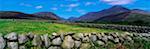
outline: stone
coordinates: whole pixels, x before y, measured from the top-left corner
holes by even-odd
[[[4,37],[7,38],[9,40],[17,40],[17,34],[14,32],[8,34]]]
[[[80,49],[87,49],[91,48],[91,44],[89,43],[82,43],[80,47]]]
[[[26,49],[26,47],[24,46],[19,46],[19,49]]]
[[[40,36],[38,35],[34,35],[33,42],[32,40],[32,45],[37,46],[41,46],[42,45],[42,41]]]
[[[18,42],[8,42],[7,45],[9,49],[18,49]]]
[[[55,33],[52,33],[53,36],[57,36],[59,34]]]
[[[70,35],[69,35],[67,36],[66,36],[62,44],[62,48],[65,49],[70,49],[74,47],[74,41]]]
[[[47,49],[61,49],[61,47],[53,46],[52,46]]]
[[[51,43],[49,38],[48,35],[49,34],[45,34],[44,36],[43,34],[43,39],[45,47],[49,47]]]
[[[88,36],[85,36],[82,40],[82,42],[90,42],[90,40]]]
[[[102,41],[99,40],[95,42],[100,46],[104,45],[105,43]]]
[[[29,33],[26,35],[30,38],[28,39],[33,39],[34,38],[34,34],[30,32],[31,33]]]
[[[4,38],[0,36],[0,49],[4,49],[5,45],[6,47],[6,42]]]
[[[114,41],[115,43],[119,43],[119,38],[115,38]]]
[[[60,36],[63,41],[64,39],[64,34],[62,33],[61,32]]]
[[[106,35],[102,37],[102,40],[106,42],[108,41],[108,37]]]
[[[102,39],[102,35],[101,34],[97,34],[98,38],[98,39]]]
[[[60,37],[58,37],[52,40],[52,45],[61,45],[62,41]]]
[[[97,36],[96,35],[92,35],[89,37],[92,42],[95,42],[97,40]]]
[[[79,48],[81,44],[81,41],[75,41],[75,45],[74,46],[75,48]]]
[[[109,40],[113,40],[115,39],[111,36],[107,36]]]
[[[18,35],[18,40],[19,44],[22,44],[28,41],[28,37],[26,35],[22,34],[20,35]]]
[[[131,37],[127,36],[126,35],[126,40],[131,41],[133,39]]]

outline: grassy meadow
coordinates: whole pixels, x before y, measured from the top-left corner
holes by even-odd
[[[123,31],[113,30],[103,29],[89,28],[82,27],[75,25],[73,25],[59,24],[47,22],[43,22],[33,21],[13,21],[9,20],[5,21],[6,20],[0,20],[0,33],[6,34],[12,32],[22,33],[26,33],[31,32],[37,34],[42,34],[49,33],[50,34],[54,32],[59,33],[71,32],[80,33],[84,33],[99,32],[121,32]]]

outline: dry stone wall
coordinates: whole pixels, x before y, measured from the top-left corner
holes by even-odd
[[[11,32],[13,33],[10,33],[6,35],[0,35],[0,49],[88,49],[95,46],[95,45],[104,46],[109,42],[111,42],[115,44],[117,44],[122,43],[126,41],[130,42],[134,42],[133,38],[135,37],[139,37],[144,39],[146,40],[150,40],[150,33],[135,33],[133,34],[126,32],[122,34],[114,33],[66,33],[56,34],[58,33],[47,34],[39,35],[31,33],[25,34],[16,34],[15,32]],[[94,49],[96,49],[95,47]]]
[[[119,30],[131,32],[142,33],[146,33],[150,32],[150,27],[148,26],[138,26],[126,25],[122,25],[108,24],[98,24],[84,23],[68,23],[70,24],[74,24],[79,25],[85,27],[99,28],[106,29],[111,29],[115,30],[113,29]]]

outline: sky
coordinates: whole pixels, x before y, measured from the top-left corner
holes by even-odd
[[[121,5],[127,8],[132,9],[141,9],[146,11],[150,11],[150,0],[0,0],[0,11],[15,11],[22,12],[26,13],[31,14],[38,12],[52,12],[61,17],[65,18],[74,17],[78,17],[85,14],[89,12],[93,12],[100,11],[104,9],[107,9],[115,5]]]

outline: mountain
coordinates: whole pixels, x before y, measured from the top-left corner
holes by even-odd
[[[66,20],[73,22],[79,18],[76,17],[71,17]]]
[[[9,11],[0,11],[0,19],[34,19],[32,20],[36,19],[40,19],[44,20],[42,19],[47,20],[60,20],[59,16],[56,15],[50,12],[41,12],[33,14],[26,14],[21,12]]]
[[[32,14],[35,15],[41,18],[46,19],[56,20],[60,20],[61,18],[55,14],[51,12],[40,12]]]
[[[39,19],[39,18],[33,15],[29,14],[21,13],[22,12],[9,11],[0,11],[0,19]]]
[[[111,8],[102,10],[103,11],[94,12],[90,12],[78,18],[76,21],[89,22],[116,22],[127,21],[131,22],[136,21],[143,21],[150,22],[149,19],[150,21],[150,12],[144,11],[145,10],[135,9],[131,10],[126,8],[122,6],[117,5],[112,7]]]

